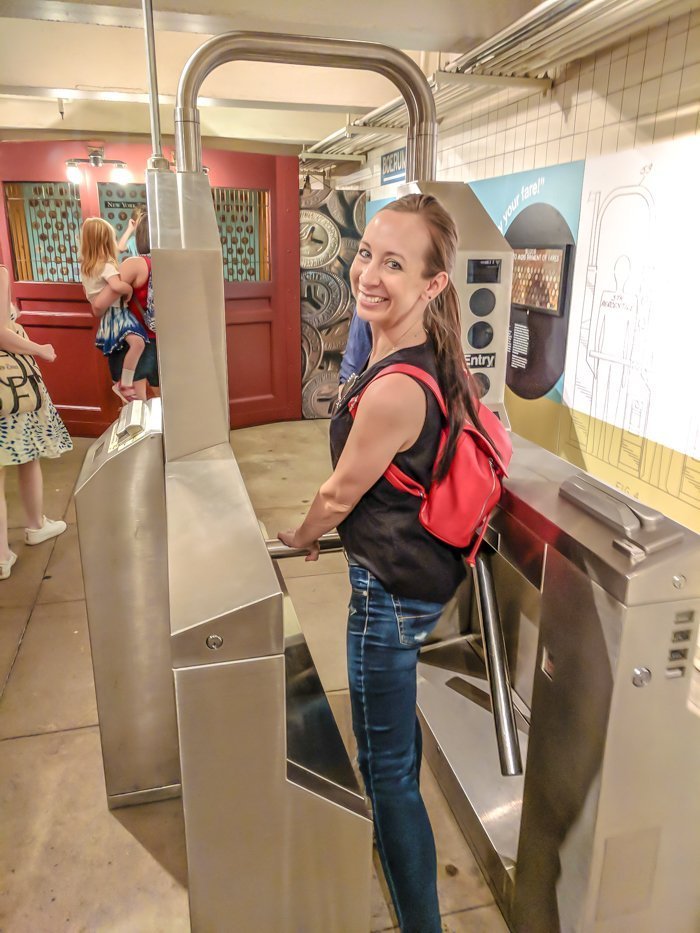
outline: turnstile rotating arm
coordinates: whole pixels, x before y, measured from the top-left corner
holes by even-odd
[[[309,550],[305,548],[290,548],[277,539],[269,539],[265,541],[268,553],[273,560],[300,556],[308,554]],[[329,532],[321,536],[318,542],[322,553],[342,551],[342,546],[338,532]]]
[[[488,556],[482,551],[477,555],[473,571],[477,606],[482,634],[485,660],[490,692],[501,771],[504,776],[522,775],[522,763],[508,672],[505,643]]]

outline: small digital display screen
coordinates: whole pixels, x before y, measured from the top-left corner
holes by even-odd
[[[527,248],[514,250],[513,286],[512,291],[512,304],[525,309],[558,316],[563,313],[563,294],[567,261],[567,248]]]
[[[493,284],[500,283],[501,279],[501,260],[497,259],[469,259],[467,269],[467,284]]]

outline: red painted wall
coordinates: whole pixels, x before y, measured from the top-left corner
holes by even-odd
[[[202,157],[212,186],[263,188],[270,190],[272,281],[263,283],[225,283],[231,425],[236,427],[301,417],[298,164],[296,158],[205,150]],[[22,312],[21,322],[34,341],[53,343],[59,358],[52,364],[41,364],[48,389],[72,435],[97,436],[117,417],[118,403],[112,391],[106,360],[94,346],[95,321],[80,284],[13,282],[13,298]],[[0,142],[0,182],[55,182],[65,179],[65,159],[87,157],[85,142],[52,141],[44,142]],[[100,215],[97,183],[111,180],[112,165],[99,168],[84,167],[80,192],[83,217]],[[104,157],[126,161],[135,181],[140,181],[151,151],[145,144],[106,143]],[[0,202],[0,261],[13,273],[4,190]]]

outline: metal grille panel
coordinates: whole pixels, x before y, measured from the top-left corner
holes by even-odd
[[[115,229],[118,240],[124,232],[128,222],[134,208],[141,207],[146,208],[146,184],[131,184],[124,186],[118,186],[113,183],[98,183],[98,191],[100,211],[100,216],[108,221]]]
[[[5,184],[5,195],[9,222],[12,257],[16,281],[71,283],[80,281],[78,255],[78,239],[82,216],[79,187],[68,182],[14,182]]]
[[[224,266],[224,280],[228,282],[269,281],[271,277],[270,260],[269,203],[269,191],[262,190],[215,187],[212,192],[222,247]]]

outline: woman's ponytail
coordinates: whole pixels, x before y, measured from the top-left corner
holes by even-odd
[[[430,232],[431,248],[425,258],[424,274],[428,279],[445,270],[450,277],[446,288],[425,307],[424,325],[433,344],[436,358],[439,385],[444,396],[449,418],[448,442],[432,474],[436,480],[443,479],[450,467],[458,439],[467,416],[481,434],[493,443],[479,419],[479,395],[475,381],[468,370],[462,349],[461,334],[460,303],[452,278],[457,250],[458,236],[454,220],[436,198],[430,195],[411,194],[387,205],[381,210],[415,214],[421,217]]]

